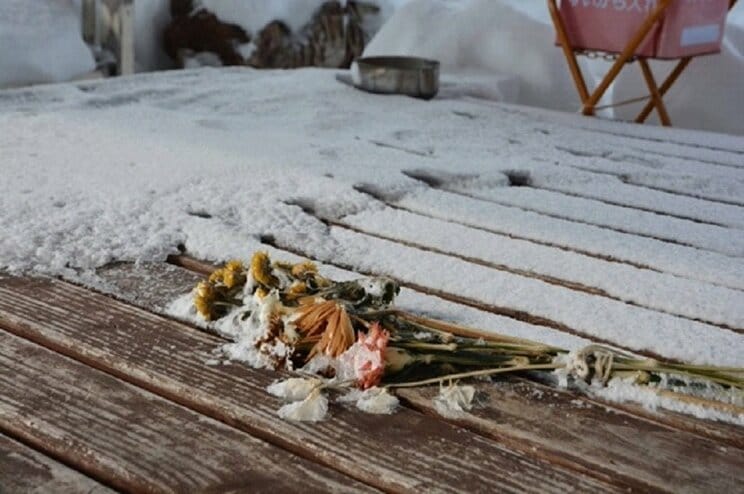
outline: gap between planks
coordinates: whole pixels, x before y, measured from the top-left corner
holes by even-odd
[[[603,224],[580,220],[556,213],[551,213],[503,201],[499,201],[489,196],[481,196],[441,182],[426,175],[412,171],[402,171],[404,175],[414,180],[418,181],[435,190],[441,190],[472,199],[530,212],[538,215],[562,220],[568,222],[593,226],[602,229],[651,239],[672,244],[703,250],[708,250],[692,244],[674,239],[624,229]],[[646,208],[639,206],[616,202],[607,199],[543,185],[536,185],[528,183],[521,186],[565,196],[572,197],[588,201],[592,201],[614,207],[630,209],[663,217],[667,217],[699,224],[738,231],[741,229],[734,226],[668,212]],[[588,173],[605,174],[610,173],[587,170]],[[376,199],[386,202],[385,198],[372,194]],[[726,206],[740,206],[735,204],[726,204]],[[639,186],[634,184],[623,184],[630,186]],[[740,257],[722,253],[730,257]],[[571,165],[566,165],[572,168],[579,168]],[[699,200],[706,200],[695,197]]]
[[[695,194],[686,190],[680,190],[644,183],[633,177],[633,173],[625,173],[594,169],[586,166],[567,164],[561,164],[564,166],[584,172],[600,175],[616,177],[623,184],[648,190],[670,194],[729,206],[744,207],[744,202],[740,202],[726,198],[714,197],[706,195]],[[596,157],[601,158],[601,155]]]
[[[58,494],[76,494],[84,492],[88,494],[114,494],[115,492],[105,485],[78,471],[67,466],[32,448],[5,435],[0,434],[0,493],[47,492]]]
[[[744,148],[740,149],[734,149],[697,143],[679,141],[672,139],[663,139],[658,137],[642,136],[635,134],[624,133],[619,131],[600,129],[577,125],[571,127],[593,133],[598,133],[631,140],[637,140],[690,148],[707,150],[712,151],[744,156]],[[653,152],[654,150],[641,149],[645,152]],[[744,168],[744,166],[731,165],[737,168]],[[616,145],[620,146],[620,142]]]
[[[702,448],[719,457],[722,452],[715,442],[704,441],[695,447],[691,441],[698,441],[697,437],[678,433],[674,428],[618,411],[571,393],[557,390],[532,382],[515,379],[491,384],[476,384],[481,395],[487,395],[489,399],[485,407],[448,419],[470,430],[503,443],[512,448],[522,450],[560,465],[588,472],[599,469],[609,474],[622,475],[664,489],[674,490],[686,487],[712,475],[712,470],[719,469],[705,457],[694,461],[689,458],[690,447],[700,455]],[[431,400],[436,394],[436,388],[431,387],[418,390],[399,390],[399,395],[407,405],[427,414],[439,417],[433,408]],[[156,294],[157,276],[149,276],[148,270],[140,268],[139,273],[131,272],[126,284],[135,285],[141,282],[143,292]],[[199,278],[184,271],[181,283],[181,292],[187,292]],[[683,458],[693,462],[690,468],[671,474]],[[156,297],[146,309],[153,310],[167,302],[167,298]],[[123,279],[120,275],[109,273],[106,279]],[[738,462],[726,468],[737,469]]]
[[[648,207],[625,203],[610,199],[591,195],[586,195],[579,192],[569,191],[544,185],[531,185],[531,187],[569,196],[581,198],[596,201],[605,204],[614,206],[630,208],[646,212],[687,221],[695,223],[720,227],[725,228],[741,230],[741,227],[688,216],[681,214],[660,210],[654,209]],[[634,187],[637,185],[631,184],[624,184]],[[490,201],[487,198],[482,200]]]
[[[740,448],[744,448],[744,434],[742,428],[728,424],[702,421],[679,413],[668,411],[661,413],[649,411],[642,407],[634,404],[608,402],[598,399],[586,397],[580,398],[596,404],[609,410],[616,410],[678,430],[688,432]],[[183,254],[176,256],[170,256],[167,261],[173,265],[187,270],[196,274],[207,276],[215,269],[216,265],[207,261],[200,260],[187,255]],[[412,286],[406,287],[423,294],[459,303],[458,301],[443,297],[436,293],[431,293],[427,288]],[[490,309],[467,304],[460,304],[488,313],[494,313]],[[312,258],[304,255],[300,252],[283,249],[286,251],[312,260]],[[350,270],[346,266],[330,263],[325,264],[346,270]],[[267,245],[281,250],[283,248],[267,243]],[[366,276],[374,276],[374,273],[359,273]],[[576,398],[580,395],[571,394]]]
[[[372,416],[335,406],[332,418],[316,425],[282,421],[275,413],[281,402],[265,393],[265,386],[284,373],[261,371],[238,365],[212,367],[205,364],[219,342],[218,338],[67,283],[50,280],[9,279],[0,283],[0,322],[8,330],[194,410],[250,433],[271,443],[383,489],[392,491],[459,490],[463,478],[478,479],[467,490],[488,491],[496,486],[507,491],[562,491],[574,485],[580,490],[624,490],[630,486],[623,478],[612,476],[603,481],[604,472],[595,472],[590,476],[553,464],[532,454],[513,450],[459,427],[409,410],[388,416]]]

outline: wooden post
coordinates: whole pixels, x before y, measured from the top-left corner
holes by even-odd
[[[82,0],[81,11],[82,22],[81,23],[83,40],[89,44],[96,45],[100,42],[97,23],[98,22],[97,7],[98,5],[97,0]]]
[[[134,5],[133,0],[121,0],[116,15],[119,29],[116,49],[117,61],[117,71],[119,75],[133,74],[135,70],[134,35]]]

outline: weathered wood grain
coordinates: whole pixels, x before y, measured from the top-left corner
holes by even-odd
[[[568,489],[584,491],[594,490],[611,491],[629,487],[622,482],[606,483],[508,449],[487,438],[439,420],[405,409],[391,416],[377,416],[333,406],[331,420],[315,424],[289,422],[279,419],[275,413],[281,403],[267,394],[264,388],[280,374],[251,369],[241,365],[206,365],[220,341],[216,337],[74,286],[54,280],[9,279],[0,282],[0,326],[207,415],[376,486],[395,491],[556,492]]]
[[[162,315],[169,304],[184,294],[189,292],[204,276],[198,273],[163,262],[145,262],[137,264],[120,262],[107,265],[95,271],[101,283],[95,289],[100,292]]]
[[[632,403],[621,403],[609,402],[581,397],[580,399],[594,402],[607,409],[620,411],[655,422],[661,425],[675,429],[691,432],[737,448],[744,448],[744,429],[735,425],[718,422],[700,420],[685,414],[669,411],[651,411]],[[212,272],[215,268],[214,264],[185,255],[170,257],[168,262],[203,276]],[[129,276],[132,284],[142,283],[147,286],[157,281],[145,275],[144,270],[137,273],[132,271],[129,275],[123,274],[119,275],[125,277]],[[183,275],[183,293],[187,293],[193,280],[197,281],[201,278]],[[408,287],[426,294],[431,292],[420,287],[412,287]],[[149,305],[147,310],[158,310],[154,305]],[[138,281],[133,281],[132,276],[138,277]],[[121,269],[126,269],[126,265],[122,265]]]
[[[578,395],[525,380],[513,379],[478,385],[480,396],[485,399],[485,405],[453,419],[456,423],[517,449],[578,470],[625,478],[628,483],[682,492],[688,490],[729,490],[744,479],[744,450],[702,438],[615,408],[610,408]],[[156,294],[159,281],[156,273],[168,272],[169,291],[179,283],[184,294],[202,277],[174,266],[167,269],[159,265],[156,271],[150,272],[147,265],[135,266],[118,265],[100,273],[106,279],[128,280],[118,284],[125,299],[128,292]],[[411,406],[425,413],[436,414],[431,400],[437,393],[437,388],[399,389],[398,394]],[[744,428],[719,424],[719,431],[727,434],[729,439],[744,445]],[[156,296],[149,302],[141,297],[136,300],[150,310],[157,310],[168,302]],[[679,468],[680,464],[690,465],[686,468]]]
[[[0,430],[65,461],[76,468],[119,489],[140,492],[181,492],[238,490],[256,492],[294,491],[341,492],[371,490],[346,477],[300,458],[239,431],[130,385],[118,379],[4,331],[0,331],[0,367],[10,370],[0,376]]]
[[[35,450],[4,435],[0,434],[0,493],[17,493],[40,494],[44,493],[67,494],[103,494],[114,493],[111,489]]]
[[[450,420],[469,429],[497,439],[514,448],[532,449],[533,455],[579,469],[596,470],[630,479],[654,488],[674,492],[732,492],[744,484],[744,450],[705,439],[657,424],[620,411],[606,408],[571,394],[519,380],[501,380],[493,383],[476,385],[482,404],[471,411],[451,416]],[[410,405],[427,413],[436,413],[431,401],[440,392],[435,386],[426,388],[398,390],[398,394]]]

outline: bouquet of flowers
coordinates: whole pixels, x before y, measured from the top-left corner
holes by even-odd
[[[313,262],[290,263],[271,260],[266,252],[255,252],[248,267],[239,261],[231,261],[215,271],[194,289],[193,305],[199,314],[233,342],[222,349],[229,358],[247,362],[254,366],[289,370],[301,376],[275,383],[268,390],[290,402],[279,411],[283,417],[299,420],[319,420],[325,416],[329,404],[323,390],[352,389],[345,399],[356,401],[358,407],[368,412],[389,413],[398,402],[390,392],[393,388],[452,382],[467,378],[517,372],[556,372],[564,382],[584,383],[602,386],[615,379],[631,380],[634,384],[650,386],[673,383],[675,389],[692,390],[697,387],[744,390],[744,369],[692,365],[640,358],[599,345],[592,345],[574,352],[528,340],[481,331],[397,310],[392,306],[400,287],[393,279],[379,277],[347,281],[334,281],[322,276]],[[440,395],[447,408],[456,410],[469,409],[475,392],[472,387],[449,386]]]

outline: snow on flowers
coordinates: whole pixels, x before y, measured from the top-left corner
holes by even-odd
[[[706,367],[638,358],[596,344],[573,352],[531,341],[467,328],[397,310],[392,305],[400,289],[394,280],[382,277],[339,282],[324,277],[312,262],[290,263],[271,260],[265,252],[256,252],[248,266],[239,261],[230,261],[196,286],[193,292],[193,309],[222,335],[233,341],[220,349],[229,359],[243,361],[254,367],[291,371],[299,376],[272,384],[267,391],[286,401],[277,413],[288,420],[317,421],[327,417],[330,396],[340,395],[338,402],[354,402],[358,409],[370,413],[392,413],[399,405],[392,391],[396,388],[440,384],[440,394],[434,401],[434,408],[444,415],[468,413],[473,405],[474,387],[452,385],[456,380],[516,372],[554,371],[564,384],[603,387],[611,381],[622,380],[651,389],[674,384],[674,390],[693,393],[702,387],[739,392],[744,388],[744,369]],[[687,395],[677,393],[683,401]]]

